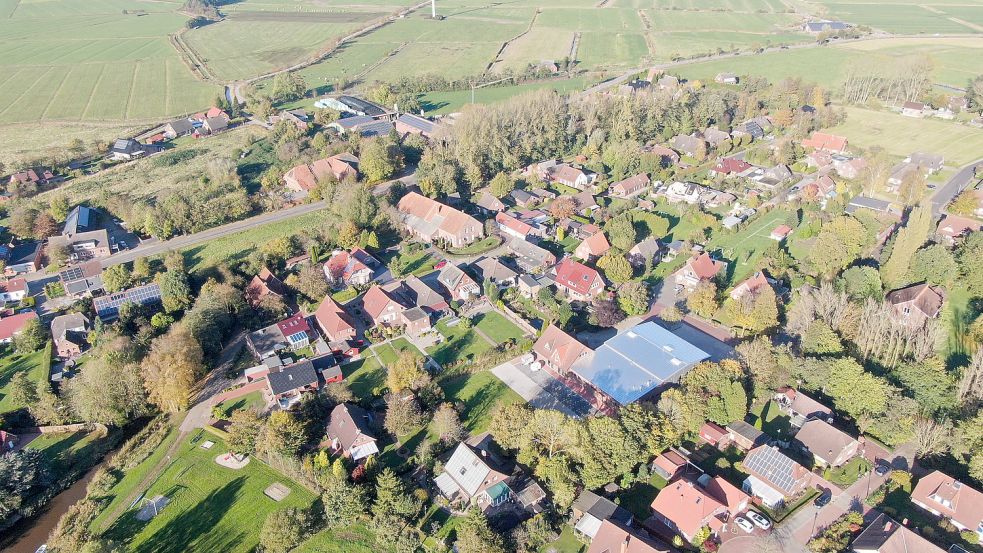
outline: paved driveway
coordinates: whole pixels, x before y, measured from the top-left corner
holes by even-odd
[[[589,403],[545,371],[531,371],[528,367],[521,364],[517,358],[491,369],[494,375],[501,380],[524,399],[533,407],[539,409],[552,409],[560,411],[572,417],[581,418],[589,414],[592,408]]]

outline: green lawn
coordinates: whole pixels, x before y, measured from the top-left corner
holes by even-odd
[[[464,247],[458,248],[453,248],[447,251],[452,255],[471,256],[481,254],[497,247],[502,241],[502,239],[496,235],[492,235]]]
[[[639,520],[645,520],[651,513],[651,505],[658,493],[667,485],[667,481],[657,474],[653,473],[649,481],[636,483],[630,488],[621,491],[616,495],[620,500],[619,504],[634,515]]]
[[[267,403],[263,397],[262,391],[256,390],[243,396],[222,402],[216,406],[224,412],[224,418],[230,417],[234,411],[246,409],[264,409]]]
[[[447,401],[454,403],[461,402],[464,406],[462,413],[462,421],[466,429],[473,435],[487,430],[493,409],[500,401],[508,403],[519,403],[525,401],[489,371],[482,371],[474,374],[465,374],[453,377],[440,382],[440,386],[444,390]]]
[[[427,352],[441,365],[452,363],[461,359],[472,358],[478,354],[487,350],[493,346],[471,329],[465,329],[459,324],[452,327],[447,325],[447,318],[436,323],[437,330],[446,338],[442,343],[427,348]]]
[[[510,339],[517,340],[523,337],[524,333],[520,328],[498,312],[492,311],[477,316],[475,326],[497,343],[502,343]]]
[[[396,362],[401,351],[411,351],[417,355],[422,356],[422,353],[404,337],[401,337],[386,343],[371,347],[372,351],[376,353],[383,365],[388,366]]]
[[[862,457],[857,456],[852,459],[840,467],[829,469],[823,476],[832,483],[844,489],[851,485],[872,469],[872,464]]]
[[[361,523],[354,523],[338,529],[332,530],[325,529],[315,534],[298,546],[292,553],[375,553],[377,549],[374,534],[371,530]]]
[[[371,397],[374,389],[385,385],[386,370],[375,357],[368,352],[363,352],[362,359],[342,366],[345,382],[347,382],[355,396],[360,399]]]
[[[33,382],[47,381],[49,374],[51,359],[52,343],[48,342],[47,346],[36,352],[28,354],[19,354],[14,351],[12,346],[6,344],[0,352],[0,414],[9,412],[26,406],[15,403],[8,395],[7,386],[14,375],[20,372],[27,372],[29,379]]]
[[[727,275],[727,282],[731,285],[735,285],[751,276],[758,266],[764,251],[776,242],[770,238],[771,231],[777,226],[784,223],[790,212],[780,207],[754,219],[737,233],[717,232],[709,242],[709,250],[719,249],[724,259],[728,260]]]
[[[251,552],[256,548],[262,523],[271,511],[288,507],[308,507],[314,499],[313,494],[254,458],[241,470],[232,470],[215,464],[214,457],[227,451],[224,443],[213,436],[207,437],[216,444],[210,451],[199,448],[204,439],[192,444],[190,439],[183,443],[179,453],[146,492],[146,497],[166,496],[172,501],[147,523],[135,519],[136,508],[128,511],[110,527],[105,537],[126,542],[128,551],[157,553],[195,551]],[[278,503],[264,495],[264,490],[276,481],[291,488],[290,495]]]
[[[98,437],[94,432],[74,432],[42,434],[30,442],[26,447],[40,451],[51,464],[55,473],[60,474],[75,464],[92,464],[83,462],[84,457],[94,454]]]
[[[569,524],[563,524],[562,530],[558,539],[540,548],[540,553],[582,553],[586,550],[588,546],[576,537],[572,528]]]
[[[179,434],[178,426],[172,426],[168,434],[149,456],[134,467],[125,470],[120,480],[104,496],[110,500],[105,509],[93,521],[90,528],[97,533],[105,530],[109,522],[108,515],[115,510],[128,498],[135,488],[157,464],[164,456]]]
[[[347,287],[339,291],[331,293],[331,297],[340,304],[344,304],[358,296],[358,292],[355,288],[351,287]]]
[[[391,269],[397,262],[402,270],[398,271],[400,275],[407,275],[412,274],[419,277],[428,274],[433,271],[434,260],[426,250],[422,250],[413,253],[401,252],[388,263]],[[394,270],[394,277],[396,273]]]
[[[778,404],[774,401],[768,401],[768,402],[752,410],[751,414],[755,417],[754,426],[774,438],[786,440],[792,437],[793,433],[789,416],[780,410]]]

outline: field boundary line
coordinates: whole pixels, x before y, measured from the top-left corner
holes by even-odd
[[[85,119],[88,112],[92,104],[93,99],[105,74],[107,64],[101,64],[101,69],[99,75],[94,84],[86,104],[80,115],[79,119]]]
[[[170,75],[171,70],[169,60],[164,60],[164,67],[165,71],[164,80],[165,88],[164,107],[166,113],[171,113],[171,87],[170,89],[171,73]]]
[[[517,35],[505,41],[494,57],[492,61],[486,66],[485,71],[490,72],[496,63],[504,62],[504,59],[500,59],[503,54],[510,44],[524,36],[530,32],[535,24],[541,11],[541,8],[537,8],[531,20],[526,29],[521,32]]]
[[[64,86],[71,74],[73,73],[77,66],[71,66],[64,76],[62,80],[51,96],[38,118],[39,120],[43,120],[58,95]]]
[[[0,83],[0,88],[2,88],[6,83],[14,78],[20,71],[25,68],[22,66],[18,66],[5,77]]]
[[[54,69],[54,66],[49,66],[45,71],[40,74],[30,86],[26,87],[24,91],[13,100],[9,102],[3,110],[0,110],[0,116],[7,112],[10,108],[18,102],[32,90],[48,73]]]
[[[140,63],[135,63],[131,77],[131,83],[126,101],[126,108],[124,112],[124,120],[130,119],[130,112],[136,86]]]

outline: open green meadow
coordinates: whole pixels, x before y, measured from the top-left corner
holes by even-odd
[[[905,34],[958,33],[977,33],[983,31],[983,5],[970,6],[928,5],[890,2],[866,3],[861,2],[853,3],[825,2],[827,17],[864,25],[894,33]]]
[[[947,165],[964,165],[983,157],[983,131],[949,121],[934,119],[916,119],[904,117],[897,113],[877,111],[854,107],[846,107],[847,117],[844,123],[829,131],[848,137],[851,145],[863,148],[878,146],[884,148],[889,154],[904,157],[916,151],[943,154]]]
[[[728,260],[727,275],[727,282],[731,285],[736,285],[751,276],[754,270],[758,266],[764,252],[776,242],[769,237],[775,227],[785,223],[790,214],[788,209],[774,209],[763,215],[754,219],[744,227],[731,234],[717,233],[708,245],[708,249],[719,249],[724,259]]]
[[[254,458],[243,469],[235,470],[219,466],[214,459],[227,451],[225,444],[216,437],[206,434],[196,441],[187,438],[181,445],[178,454],[167,466],[146,492],[145,497],[166,496],[171,501],[149,522],[141,522],[135,518],[139,507],[128,510],[107,530],[106,537],[127,543],[127,550],[138,552],[168,552],[203,551],[248,552],[256,550],[263,521],[270,512],[289,507],[308,507],[314,499],[313,494]],[[291,494],[278,503],[263,493],[268,486],[278,482],[290,488]],[[216,443],[209,451],[199,447],[207,439]]]

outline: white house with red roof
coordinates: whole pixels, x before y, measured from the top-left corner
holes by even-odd
[[[709,254],[705,252],[690,259],[678,274],[677,278],[677,282],[689,287],[693,287],[704,281],[708,281],[714,279],[726,266],[726,262],[712,259]]]
[[[374,267],[378,267],[381,263],[363,249],[355,248],[351,252],[342,250],[334,252],[331,257],[323,264],[323,271],[330,286],[339,287],[347,285],[352,286],[365,286],[371,281],[374,271]]]
[[[571,258],[567,258],[553,267],[552,272],[554,281],[559,290],[573,300],[578,301],[591,301],[604,290],[604,281],[599,272],[576,261]]]
[[[0,280],[0,300],[7,302],[18,302],[24,299],[28,294],[28,284],[25,278],[13,278],[6,280]]]
[[[731,157],[722,159],[710,170],[709,174],[711,177],[741,175],[754,169],[754,166],[741,159]]]
[[[739,300],[748,295],[754,296],[764,287],[771,286],[766,276],[762,271],[758,271],[751,277],[737,285],[730,293],[730,297],[735,300]]]
[[[960,530],[974,532],[983,541],[983,493],[958,480],[939,471],[935,471],[920,479],[911,494],[911,501],[915,504],[936,516],[947,519]]]
[[[533,230],[532,226],[520,220],[509,213],[503,212],[498,212],[494,217],[500,231],[510,236],[524,240]]]
[[[549,181],[556,182],[580,190],[584,190],[588,185],[592,184],[596,175],[564,163],[553,166],[547,170],[547,177]]]
[[[749,496],[718,476],[707,481],[706,487],[685,479],[676,480],[661,490],[651,505],[654,517],[677,533],[690,543],[696,534],[704,527],[709,527],[713,534],[719,534],[724,528],[728,520],[746,510],[750,500]]]
[[[778,226],[771,232],[770,237],[773,240],[780,242],[784,240],[791,234],[793,229],[787,225],[783,224]]]

